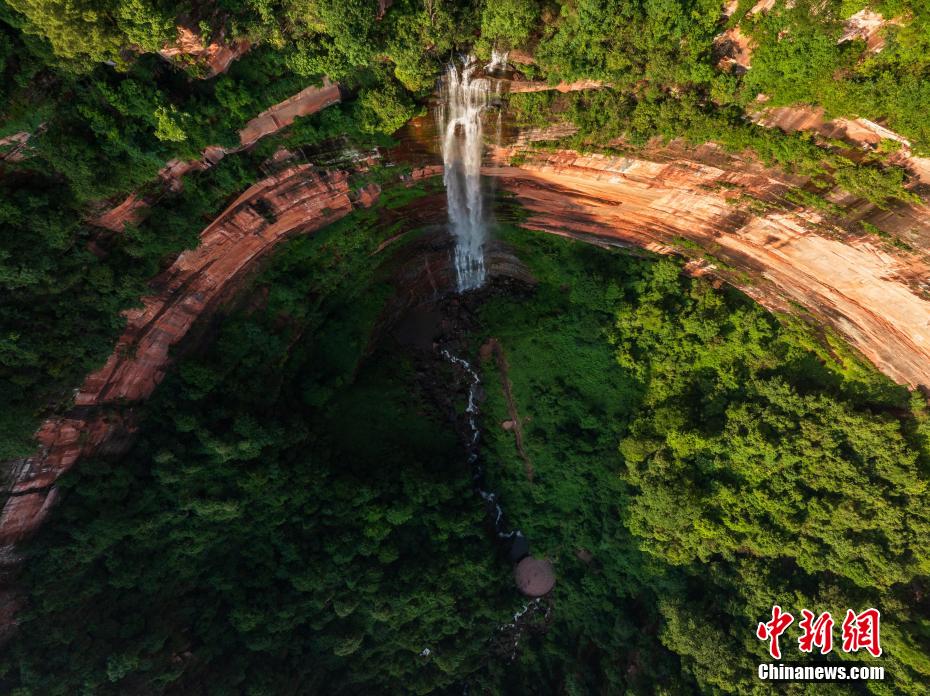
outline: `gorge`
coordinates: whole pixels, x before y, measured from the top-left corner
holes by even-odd
[[[884,654],[799,654],[793,625],[781,643],[790,660],[882,665],[887,680],[857,684],[863,693],[921,694],[930,676],[930,546],[930,287],[927,92],[926,11],[915,2],[683,2],[311,3],[273,1],[258,7],[219,3],[193,16],[147,2],[63,15],[55,2],[1,3],[0,280],[0,434],[6,474],[0,521],[0,690],[15,694],[758,693],[755,666],[769,656],[755,629],[777,603],[793,613],[881,609]]]

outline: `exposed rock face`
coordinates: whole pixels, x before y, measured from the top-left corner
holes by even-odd
[[[227,155],[247,149],[266,136],[271,135],[292,124],[296,118],[309,115],[341,101],[340,86],[325,79],[321,87],[311,86],[266,110],[248,122],[239,133],[240,146],[228,149],[213,145],[205,149],[201,160],[192,162],[171,159],[159,173],[159,177],[165,190],[179,191],[183,185],[183,177],[191,172],[202,171],[215,165]],[[117,232],[122,232],[126,224],[134,224],[141,220],[150,203],[134,191],[120,203],[89,219],[87,223]]]
[[[501,82],[506,84],[510,93],[520,93],[550,91],[554,90],[564,93],[589,89],[596,89],[606,85],[601,81],[586,79],[568,83],[566,82],[561,82],[555,85],[551,85],[546,82],[539,81],[517,80],[501,80]]]
[[[752,43],[748,37],[742,33],[738,26],[726,30],[714,39],[714,52],[718,57],[717,66],[722,69],[726,69],[738,73],[747,71],[751,66]]]
[[[485,174],[497,177],[500,185],[513,193],[531,216],[524,224],[529,228],[596,241],[642,247],[659,253],[684,252],[682,240],[696,245],[741,273],[718,272],[762,304],[776,310],[788,310],[790,300],[801,304],[842,334],[881,370],[898,382],[913,386],[930,385],[930,302],[917,279],[930,278],[930,266],[925,259],[886,248],[870,236],[855,235],[829,225],[815,212],[784,208],[761,215],[742,210],[736,203],[747,191],[764,201],[777,202],[788,189],[804,182],[753,166],[720,168],[697,160],[678,159],[667,163],[562,151],[529,156],[520,167],[486,167]],[[911,209],[911,222],[923,226],[920,236],[929,234],[926,211]]]
[[[138,223],[142,218],[149,204],[136,193],[132,193],[121,203],[107,210],[100,215],[89,220],[90,224],[116,232],[122,232],[126,226]]]
[[[882,140],[892,140],[901,144],[901,149],[890,158],[891,162],[905,167],[924,184],[930,185],[930,158],[912,155],[910,142],[902,136],[874,122],[864,118],[854,119],[839,118],[831,120],[826,119],[823,108],[808,106],[791,106],[767,109],[756,114],[754,120],[767,127],[777,127],[787,131],[812,131],[827,138],[843,140],[852,144],[872,148],[876,147]]]
[[[524,65],[531,65],[535,64],[535,59],[529,52],[518,49],[511,49],[508,53],[508,61],[513,64]]]
[[[787,312],[794,301],[808,308],[816,317],[836,329],[890,378],[913,387],[930,385],[930,256],[923,252],[905,252],[859,230],[853,223],[863,220],[921,250],[930,249],[930,209],[924,205],[900,205],[885,211],[837,189],[829,196],[848,212],[844,220],[829,219],[786,201],[784,194],[805,184],[807,179],[775,170],[708,145],[695,149],[673,144],[648,150],[649,160],[629,157],[584,156],[568,151],[533,153],[529,136],[493,153],[497,165],[485,167],[482,174],[498,178],[498,185],[517,195],[518,203],[531,213],[525,226],[598,244],[644,248],[660,253],[678,252],[695,258],[686,268],[695,275],[710,273],[727,279],[766,307]],[[870,143],[899,137],[874,123],[862,120],[829,123],[831,137],[859,138]],[[788,127],[787,117],[797,118],[796,127],[824,124],[821,113],[784,111],[785,116],[765,125]],[[438,167],[423,166],[410,173],[413,180],[442,174]],[[900,154],[911,166],[920,161],[904,150]],[[520,166],[505,166],[520,154]],[[762,204],[762,213],[746,202]]]
[[[529,128],[521,129],[514,140],[514,147],[519,148],[536,142],[553,141],[557,141],[573,136],[579,129],[575,124],[568,122],[563,123],[558,123],[538,128]]]
[[[749,14],[756,14],[762,12],[766,12],[774,8],[778,1],[779,0],[759,0],[753,7],[749,12]]]
[[[251,145],[263,137],[277,132],[293,123],[296,118],[312,114],[341,101],[340,87],[325,78],[322,87],[310,86],[293,96],[275,105],[248,122],[239,134],[242,149]]]
[[[0,161],[20,161],[26,158],[26,150],[27,144],[32,135],[28,132],[23,131],[0,138]]]
[[[866,42],[867,51],[874,53],[881,51],[885,44],[884,30],[886,26],[893,24],[901,25],[901,21],[897,19],[886,20],[883,16],[869,9],[865,8],[856,13],[846,20],[843,34],[839,41],[840,43],[853,40],[860,39]]]
[[[184,26],[178,26],[178,39],[172,44],[166,46],[158,52],[164,59],[175,62],[183,56],[188,56],[205,66],[206,70],[205,78],[209,78],[225,72],[234,61],[249,50],[251,44],[246,40],[238,40],[228,44],[223,42],[222,37],[218,40],[207,44],[202,37],[192,29]]]
[[[379,195],[375,186],[352,195],[345,171],[319,175],[308,165],[299,165],[286,170],[249,188],[202,233],[199,247],[181,254],[167,271],[153,281],[153,295],[143,298],[141,308],[126,311],[127,326],[112,355],[101,369],[87,377],[75,399],[73,413],[46,421],[37,433],[40,449],[34,457],[14,464],[9,497],[0,515],[0,545],[10,557],[13,545],[35,530],[44,520],[57,497],[56,480],[82,457],[111,448],[115,451],[123,449],[118,442],[133,431],[130,404],[147,399],[163,377],[170,361],[170,349],[182,340],[198,318],[213,311],[224,294],[230,292],[243,272],[289,234],[312,232],[348,214],[354,207],[370,205]]]

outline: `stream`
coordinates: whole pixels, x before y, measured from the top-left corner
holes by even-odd
[[[467,437],[466,444],[467,461],[471,469],[473,490],[481,497],[485,504],[487,518],[492,527],[497,541],[507,553],[511,562],[516,563],[529,554],[529,543],[521,530],[511,528],[499,500],[498,494],[488,489],[484,466],[479,455],[480,437],[478,395],[482,383],[477,372],[468,361],[451,353],[448,349],[442,349],[441,354],[445,360],[457,367],[466,374],[470,382],[466,412]]]

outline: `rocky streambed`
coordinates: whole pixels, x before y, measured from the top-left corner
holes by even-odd
[[[462,294],[455,292],[455,274],[448,267],[442,276],[449,285],[409,308],[393,329],[394,337],[414,355],[418,365],[419,386],[455,425],[461,442],[474,493],[483,502],[487,531],[501,557],[513,565],[516,586],[527,597],[545,596],[555,584],[555,572],[547,560],[534,558],[531,554],[530,540],[512,523],[505,510],[506,501],[490,486],[481,452],[482,429],[481,410],[486,388],[472,359],[470,347],[478,330],[477,311],[483,301],[496,294],[524,295],[531,291],[533,280],[528,271],[510,250],[498,243],[490,245],[487,258],[488,284]]]

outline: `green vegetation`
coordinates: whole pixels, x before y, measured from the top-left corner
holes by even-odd
[[[36,413],[61,397],[61,388],[74,386],[109,354],[123,324],[119,310],[135,304],[146,291],[146,282],[158,272],[163,259],[195,245],[204,218],[217,213],[231,194],[248,185],[255,172],[240,159],[228,159],[212,170],[209,177],[192,177],[181,194],[171,197],[169,206],[124,233],[106,241],[106,254],[96,255],[90,243],[99,235],[79,222],[67,196],[51,199],[41,180],[25,175],[3,180],[5,197],[0,200],[0,221],[5,226],[4,252],[0,258],[0,281],[4,289],[0,310],[4,332],[0,348],[0,379],[14,387],[0,390],[2,409],[2,458],[20,456],[34,449],[29,437],[35,426]]]
[[[167,233],[161,221],[140,224],[124,240],[81,223],[131,191],[156,192],[159,171],[171,159],[196,160],[208,145],[236,146],[238,130],[261,110],[328,76],[357,97],[349,105],[298,125],[275,143],[316,143],[345,134],[363,143],[393,132],[420,109],[445,60],[456,50],[524,49],[534,54],[538,64],[526,70],[546,80],[593,78],[608,81],[610,88],[566,97],[519,95],[512,100],[519,121],[532,125],[548,125],[556,112],[580,126],[575,146],[643,145],[654,137],[718,142],[731,151],[754,150],[765,162],[813,178],[811,191],[796,203],[824,205],[824,194],[834,183],[882,207],[917,200],[901,167],[889,164],[887,147],[865,156],[837,143],[760,127],[745,118],[760,91],[774,104],[821,103],[831,115],[880,117],[912,139],[917,150],[928,148],[924,115],[930,106],[926,8],[909,0],[885,0],[872,8],[902,21],[886,28],[886,49],[868,55],[862,42],[837,43],[844,19],[865,3],[799,1],[790,9],[781,1],[770,11],[748,15],[751,3],[742,2],[728,24],[737,25],[754,40],[753,67],[744,76],[719,69],[713,41],[722,28],[719,1],[655,2],[592,0],[548,3],[526,0],[478,3],[397,0],[382,15],[375,0],[345,2],[290,0],[218,1],[193,11],[163,0],[110,0],[102,4],[70,0],[9,0],[0,6],[0,136],[31,133],[21,161],[3,161],[0,179],[0,281],[6,291],[0,306],[0,380],[4,381],[0,452],[17,453],[40,413],[61,400],[91,366],[101,363],[120,323],[119,312],[142,295],[142,283],[170,257],[193,242],[195,229],[229,197],[257,177],[258,154],[232,166],[234,176],[210,172],[199,177],[212,202],[184,221],[171,209],[185,206],[170,196],[159,205],[178,226]],[[188,28],[205,42],[247,40],[253,45],[226,73],[205,81],[203,60],[188,55],[168,62],[154,52],[177,39],[177,25]],[[36,307],[43,320],[28,316],[26,308]]]
[[[481,37],[482,45],[478,49],[494,47],[501,49],[517,48],[525,45],[535,29],[540,10],[540,4],[534,0],[488,0],[484,5],[481,17]]]
[[[485,411],[488,468],[515,524],[523,528],[537,553],[556,560],[553,626],[529,645],[518,660],[511,684],[565,683],[568,693],[688,693],[750,693],[756,685],[755,667],[767,654],[753,630],[777,602],[797,615],[802,606],[843,616],[847,607],[881,606],[883,639],[888,647],[880,661],[892,682],[870,684],[877,693],[920,694],[929,676],[927,613],[915,600],[930,568],[930,517],[927,513],[930,414],[922,398],[892,384],[829,335],[822,341],[796,320],[774,318],[737,293],[713,291],[705,281],[683,278],[677,263],[634,259],[515,229],[504,233],[541,282],[530,299],[497,297],[484,307],[482,337],[496,337],[506,354],[516,407],[523,425],[523,444],[535,474],[530,482],[512,434],[497,425],[510,417],[495,360],[484,362],[488,395]],[[803,660],[793,639],[783,646],[787,660]]]
[[[518,295],[493,294],[481,307],[473,348],[497,338],[508,368],[504,374],[493,357],[481,363],[485,386],[483,451],[491,483],[537,555],[554,559],[558,578],[546,619],[522,634],[515,654],[502,628],[523,605],[482,524],[483,508],[473,492],[460,443],[423,386],[423,367],[378,324],[389,296],[390,258],[371,253],[400,230],[361,210],[318,235],[290,241],[188,355],[147,406],[145,432],[120,461],[88,460],[64,479],[65,498],[50,525],[27,551],[28,606],[17,636],[0,663],[0,687],[13,694],[129,693],[458,693],[465,687],[481,693],[750,693],[766,648],[753,631],[777,601],[797,615],[802,606],[842,616],[846,608],[880,607],[887,682],[873,682],[877,693],[920,694],[930,671],[926,610],[916,601],[928,573],[930,416],[923,400],[890,383],[831,336],[817,337],[799,321],[771,316],[734,291],[713,291],[705,281],[685,279],[677,262],[633,257],[511,227],[499,230],[540,282]],[[500,423],[514,418],[501,383],[509,380],[527,459]],[[805,659],[786,636],[782,647],[793,661]],[[447,367],[433,377],[453,381]]]
[[[922,150],[930,146],[925,115],[930,105],[928,33],[930,10],[925,3],[906,0],[849,3],[842,0],[799,0],[790,4],[779,0],[771,11],[748,14],[755,2],[741,2],[728,25],[740,27],[753,41],[751,67],[743,76],[717,68],[713,40],[721,30],[721,4],[715,0],[689,0],[681,2],[626,2],[607,0],[584,0],[560,3],[559,17],[548,25],[536,51],[539,61],[552,79],[599,78],[626,95],[654,100],[660,93],[673,100],[696,98],[709,109],[750,108],[760,92],[770,98],[769,105],[814,104],[824,106],[830,115],[888,119],[890,126],[913,140]],[[868,5],[888,18],[899,18],[901,22],[885,27],[886,48],[878,53],[868,53],[863,41],[838,42],[843,33],[843,20]]]
[[[809,104],[823,106],[828,117],[845,116],[883,120],[912,140],[918,153],[930,147],[924,115],[930,108],[930,70],[926,47],[930,15],[922,3],[889,3],[876,9],[907,19],[886,29],[888,47],[876,54],[868,54],[862,41],[837,43],[842,34],[843,19],[854,13],[849,3],[800,0],[790,7],[779,1],[773,11],[747,14],[753,3],[741,3],[731,23],[753,38],[752,67],[743,75],[719,68],[714,39],[720,32],[720,2],[611,2],[585,0],[561,5],[560,16],[547,27],[534,52],[549,81],[597,78],[609,85],[598,91],[571,95],[560,101],[532,94],[511,97],[518,119],[530,126],[551,123],[553,108],[581,128],[574,145],[604,147],[623,142],[638,146],[657,136],[665,140],[682,138],[696,145],[713,140],[733,152],[752,150],[764,161],[810,177],[823,189],[835,184],[882,207],[896,200],[914,202],[920,199],[908,188],[904,169],[887,162],[884,149],[863,158],[858,148],[801,134],[787,133],[753,124],[746,117],[763,106],[755,101],[759,93],[770,97],[764,106]]]
[[[176,34],[175,21],[182,11],[171,3],[118,0],[102,4],[59,0],[0,3],[0,137],[21,132],[32,134],[22,160],[0,162],[0,385],[0,457],[5,459],[31,452],[30,437],[41,415],[56,407],[91,369],[102,364],[122,326],[121,310],[138,302],[149,279],[182,250],[196,244],[196,234],[236,194],[262,176],[261,164],[280,144],[292,147],[345,137],[364,148],[383,140],[420,109],[398,79],[422,93],[431,88],[440,60],[469,21],[455,8],[437,5],[428,11],[413,3],[397,2],[389,17],[377,23],[372,2],[220,3],[202,18],[185,16],[185,23],[202,24],[216,37],[247,38],[256,44],[221,76],[202,81],[203,65],[192,59],[171,64],[153,53]],[[238,147],[238,130],[261,111],[325,77],[338,80],[359,99],[299,122],[285,134],[202,174],[185,176],[183,193],[162,195],[157,173],[172,159],[196,161],[207,146]],[[158,198],[155,212],[123,234],[113,234],[83,223],[133,190]],[[383,52],[397,52],[396,73],[382,61]],[[402,47],[395,33],[403,26],[405,33]]]
[[[925,153],[930,145],[930,130],[923,115],[930,104],[930,53],[930,8],[926,3],[897,0],[869,4],[888,18],[904,18],[903,27],[894,24],[886,28],[887,45],[880,53],[866,54],[861,41],[837,43],[842,34],[842,20],[853,13],[847,3],[820,3],[804,0],[789,8],[781,2],[773,12],[759,14],[748,22],[750,34],[760,47],[753,52],[752,68],[746,75],[744,100],[754,98],[754,90],[772,96],[775,104],[811,103],[824,106],[829,114],[862,116],[872,119],[887,119],[892,128],[910,138]]]
[[[483,507],[473,494],[457,437],[418,390],[411,360],[386,337],[372,335],[390,289],[380,277],[375,248],[398,229],[379,224],[375,212],[362,210],[314,236],[290,241],[226,317],[210,347],[185,358],[148,407],[146,433],[121,461],[87,461],[64,483],[68,498],[54,524],[29,553],[27,585],[32,605],[0,668],[0,689],[17,695],[179,690],[184,693],[357,693],[359,689],[426,694],[476,670],[485,660],[485,643],[518,607],[507,568],[497,562],[482,529]]]
[[[4,287],[0,308],[3,331],[0,343],[0,379],[9,387],[0,389],[0,457],[9,458],[30,453],[34,446],[31,441],[38,414],[68,398],[65,391],[79,384],[84,375],[101,365],[124,325],[120,310],[135,305],[148,291],[147,283],[180,251],[197,245],[198,234],[232,199],[260,175],[259,165],[271,152],[263,147],[246,154],[227,158],[203,174],[187,176],[183,191],[163,197],[153,214],[117,235],[84,225],[76,215],[74,199],[61,193],[55,198],[42,179],[24,172],[0,181],[5,196],[0,201],[0,222],[5,230],[0,261],[0,286]],[[288,140],[298,145],[345,132],[346,117],[337,110],[299,124]]]

